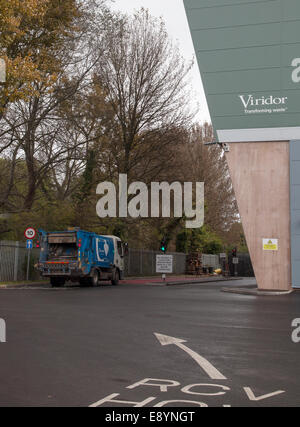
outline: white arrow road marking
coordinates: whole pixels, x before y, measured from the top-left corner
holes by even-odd
[[[244,389],[250,401],[259,401],[267,399],[272,397],[278,395],[285,393],[285,391],[278,391],[268,394],[256,397],[253,392],[251,388],[249,387],[244,387]]]
[[[180,339],[160,334],[156,333],[154,334],[162,346],[171,345],[175,345],[180,348],[191,356],[208,375],[211,379],[216,380],[226,380],[227,378],[220,373],[211,363],[200,355],[183,344],[187,342],[187,341]]]

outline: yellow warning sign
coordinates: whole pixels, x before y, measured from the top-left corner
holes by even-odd
[[[278,239],[263,239],[263,250],[266,251],[278,251]]]

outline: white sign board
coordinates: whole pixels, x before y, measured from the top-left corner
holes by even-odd
[[[235,265],[238,265],[239,263],[239,258],[235,257],[232,259],[232,263]]]
[[[266,239],[263,239],[263,250],[266,251],[278,251],[278,247],[279,247],[278,243],[278,239],[275,239],[270,238]]]
[[[226,253],[220,253],[220,258],[222,259],[226,259],[227,257]]]
[[[157,255],[156,258],[156,272],[159,273],[165,273],[163,274],[169,273],[173,273],[173,256],[171,255]]]

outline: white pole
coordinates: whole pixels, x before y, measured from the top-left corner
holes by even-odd
[[[29,281],[29,275],[30,259],[31,249],[28,249],[28,255],[27,264],[27,268],[26,281]]]

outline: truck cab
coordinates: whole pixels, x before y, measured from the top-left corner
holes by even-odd
[[[41,246],[40,257],[38,265],[38,269],[42,277],[49,277],[53,287],[59,287],[64,286],[67,281],[78,282],[83,286],[97,286],[100,281],[111,281],[112,285],[117,285],[124,277],[124,259],[126,251],[126,247],[119,237],[113,236],[100,235],[82,230],[76,229],[71,231],[49,232],[39,230]]]

